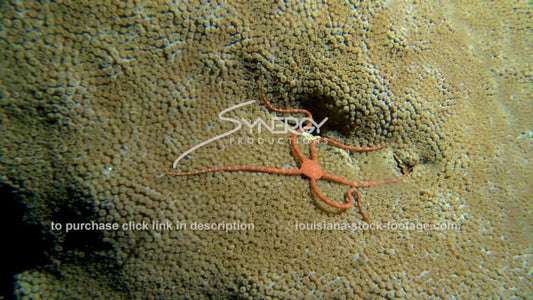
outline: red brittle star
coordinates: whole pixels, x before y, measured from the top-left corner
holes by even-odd
[[[326,204],[332,207],[340,209],[348,209],[354,205],[354,199],[352,194],[356,194],[358,207],[363,218],[366,222],[372,223],[363,210],[361,193],[355,188],[365,187],[369,187],[397,182],[408,176],[407,171],[401,176],[388,179],[366,182],[353,182],[332,174],[324,172],[318,160],[318,156],[316,150],[316,144],[323,142],[350,151],[370,151],[382,149],[387,145],[365,147],[349,146],[328,138],[323,137],[319,137],[313,140],[310,145],[310,158],[306,158],[302,153],[297,144],[297,139],[300,134],[311,128],[312,115],[308,110],[302,109],[282,109],[272,106],[263,93],[263,99],[267,107],[272,111],[284,113],[304,113],[309,118],[306,126],[295,131],[292,136],[291,141],[292,148],[300,164],[299,169],[286,169],[258,166],[243,165],[237,166],[222,166],[187,172],[166,172],[167,175],[182,176],[198,175],[210,172],[223,171],[245,171],[260,172],[287,175],[301,175],[309,178],[311,190]],[[322,194],[317,184],[320,179],[335,182],[352,187],[346,194],[348,198],[348,202],[344,203],[338,203],[330,200]]]

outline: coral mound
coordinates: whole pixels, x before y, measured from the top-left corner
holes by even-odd
[[[14,286],[20,298],[291,298],[445,297],[451,294],[463,297],[525,297],[532,294],[531,267],[531,169],[531,80],[530,35],[531,9],[526,0],[512,4],[467,2],[434,4],[391,1],[385,3],[341,1],[263,3],[254,1],[175,2],[171,1],[1,1],[0,6],[0,46],[1,184],[11,189],[29,210],[24,221],[41,227],[43,237],[53,246],[45,250],[49,262],[18,274]],[[340,214],[323,210],[309,191],[307,180],[294,176],[235,172],[186,177],[162,176],[180,154],[202,142],[236,128],[236,124],[220,118],[220,111],[250,100],[258,101],[223,115],[241,123],[280,117],[260,104],[263,91],[279,108],[308,108],[318,120],[329,118],[320,134],[356,146],[389,145],[382,151],[358,154],[317,146],[323,169],[358,182],[398,176],[403,167],[413,171],[402,183],[364,190],[365,210],[381,228],[364,230],[360,213],[354,209]],[[297,169],[287,140],[292,135],[244,127],[191,153],[176,166],[182,172],[224,165],[253,165]],[[321,182],[320,188],[328,198],[342,200],[346,187]]]

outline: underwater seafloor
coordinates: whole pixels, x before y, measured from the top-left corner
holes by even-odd
[[[270,2],[243,1],[0,1],[0,160],[0,189],[7,207],[2,210],[2,229],[7,241],[1,297],[32,298],[197,299],[204,298],[295,299],[334,298],[528,298],[533,294],[532,181],[531,157],[533,153],[532,8],[530,1],[465,1],[437,2],[371,1]],[[352,185],[328,180],[324,174],[314,185],[311,173],[287,175],[288,169],[312,170],[299,161],[315,155],[322,171],[349,180]],[[278,112],[264,104],[264,96],[277,108],[309,110],[317,130],[295,137],[300,154],[291,143],[292,130],[304,130],[309,117],[300,111]],[[201,174],[173,175],[217,166],[266,166],[277,170],[212,171]],[[336,144],[312,142],[320,135],[354,147],[374,147],[369,151],[352,151]]]

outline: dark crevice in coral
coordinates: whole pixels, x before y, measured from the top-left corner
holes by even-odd
[[[19,198],[14,193],[12,189],[5,185],[0,185],[0,194],[5,205],[1,212],[0,218],[2,223],[1,227],[3,232],[3,253],[4,251],[1,273],[1,285],[0,298],[7,299],[14,298],[13,290],[14,276],[26,270],[34,269],[47,263],[46,250],[50,248],[50,244],[43,235],[40,227],[36,225],[32,225],[24,221],[24,216],[27,214],[28,208],[20,202]]]
[[[321,136],[330,131],[335,131],[345,135],[349,135],[350,129],[349,122],[345,119],[344,115],[338,112],[339,108],[330,103],[335,103],[334,99],[320,94],[308,94],[301,97],[301,107],[310,111],[316,123],[321,123],[327,117],[327,121],[320,128],[321,132],[320,133]]]
[[[68,197],[63,207],[54,212],[52,217],[52,221],[61,223],[63,227],[61,230],[64,234],[61,243],[61,247],[59,252],[78,251],[89,253],[96,251],[105,251],[113,249],[110,244],[103,241],[103,235],[101,230],[72,230],[66,234],[65,229],[66,223],[101,223],[97,218],[94,212],[94,208],[87,200],[88,195],[84,195],[77,191],[71,190],[67,192]],[[56,253],[60,255],[62,253]]]

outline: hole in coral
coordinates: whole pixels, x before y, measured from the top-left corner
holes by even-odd
[[[301,101],[302,107],[310,111],[316,123],[320,124],[327,117],[327,121],[320,127],[320,136],[330,131],[335,131],[345,135],[349,135],[350,129],[350,125],[346,118],[346,114],[340,114],[338,107],[334,105],[335,101],[332,97],[316,94],[308,94],[302,96]]]

